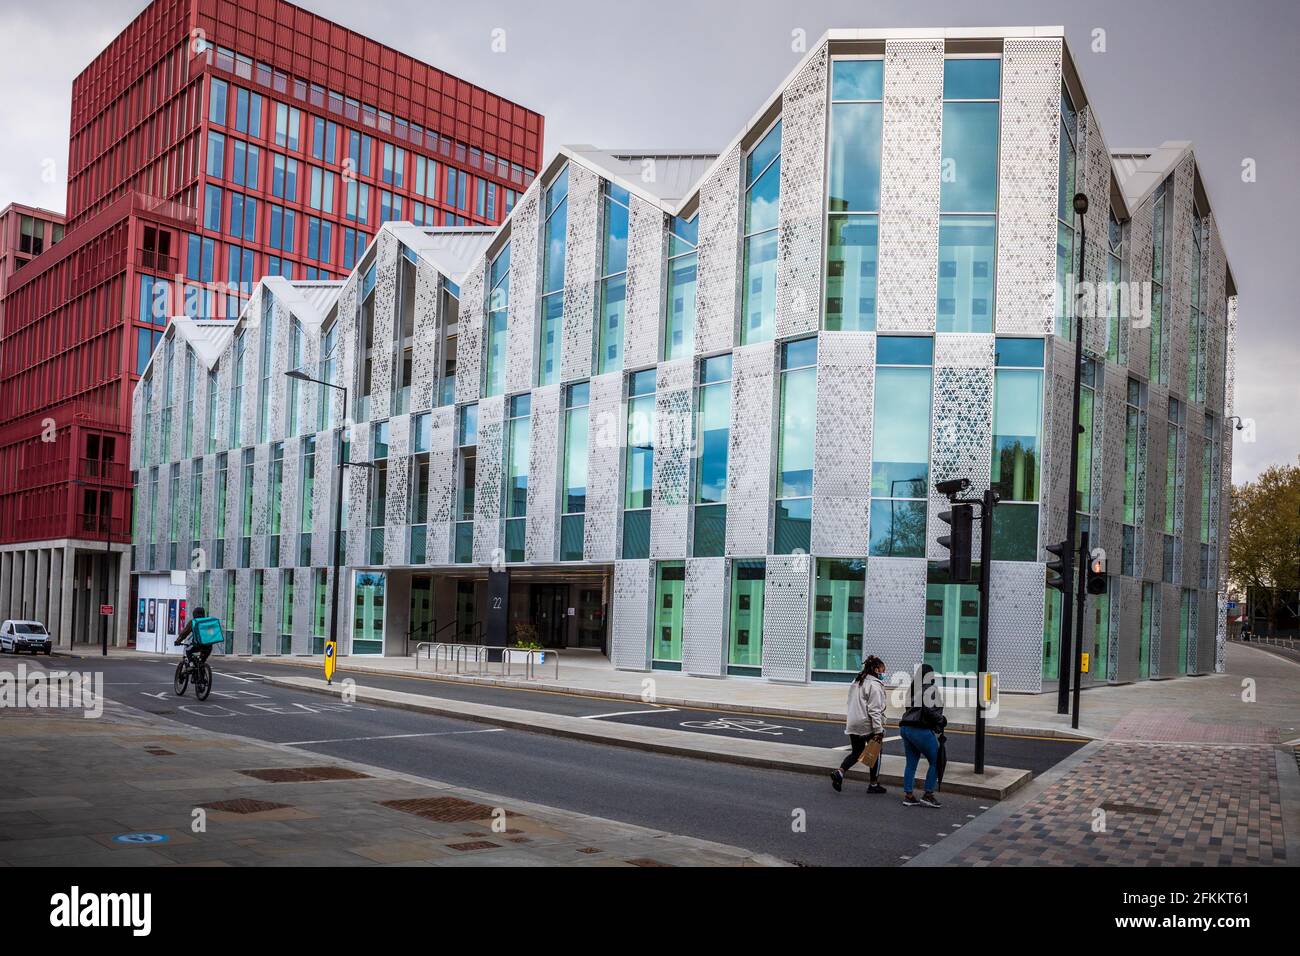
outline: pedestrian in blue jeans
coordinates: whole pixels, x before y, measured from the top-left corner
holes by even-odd
[[[925,806],[938,809],[941,805],[934,793],[937,783],[938,735],[948,723],[943,713],[942,700],[933,669],[929,664],[923,664],[915,674],[909,687],[907,709],[898,723],[905,748],[904,795],[903,802],[905,806]],[[922,754],[928,762],[924,793],[919,800],[913,793],[917,765]]]

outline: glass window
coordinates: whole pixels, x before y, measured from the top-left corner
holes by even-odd
[[[731,572],[730,625],[727,666],[728,674],[744,676],[760,676],[762,663],[763,616],[764,604],[765,559],[733,560]]]
[[[991,486],[1001,496],[994,523],[993,556],[996,560],[1037,560],[1038,503],[1040,492],[1040,471],[1043,376],[1043,343],[1041,339],[1012,339],[998,338],[994,388],[994,408]]]
[[[992,332],[993,285],[996,257],[996,216],[944,215],[940,218],[939,243],[938,295],[936,325],[939,332]]]
[[[546,190],[544,236],[541,323],[538,347],[537,385],[548,385],[558,381],[562,325],[567,209],[568,169],[564,167]]]
[[[744,264],[742,280],[741,345],[772,339],[776,302],[776,259],[781,150],[781,124],[780,119],[746,157],[744,236]]]
[[[650,509],[654,451],[655,401],[656,370],[649,369],[631,374],[628,383],[627,429],[623,558],[644,558],[649,556]]]
[[[530,409],[531,397],[527,393],[510,398],[509,403],[506,473],[506,561],[525,561],[525,529],[526,521],[531,428]]]
[[[928,565],[924,641],[924,662],[941,674],[972,673],[978,670],[978,647],[980,599],[978,579],[981,570],[978,561],[972,565],[973,583],[952,583],[946,570],[941,570],[936,561]]]
[[[860,670],[863,658],[865,581],[866,560],[862,559],[841,560],[819,559],[816,565],[816,588],[814,598],[811,671],[813,680],[843,680]]]
[[[816,411],[816,375],[817,341],[815,337],[785,343],[782,347],[780,396],[781,406],[779,432],[774,553],[808,552],[810,545],[814,436]]]
[[[871,480],[870,551],[871,555],[921,557],[925,552],[926,506],[928,499],[932,371],[930,367],[933,340],[919,337],[883,337],[878,340],[873,433],[873,458]]]
[[[728,354],[704,359],[700,364],[700,383],[697,390],[695,479],[694,486],[694,534],[693,555],[697,557],[721,556],[724,552],[731,401],[731,378],[732,356]]]
[[[662,561],[656,563],[656,583],[651,656],[655,666],[664,663],[681,663],[683,625],[685,565],[684,561]]]
[[[484,394],[489,396],[501,394],[504,387],[504,376],[509,296],[510,256],[510,246],[508,243],[492,262],[489,274],[489,295],[486,337],[486,358],[484,376]]]
[[[584,382],[568,386],[566,393],[563,500],[561,538],[561,561],[578,561],[583,559],[583,515],[585,511],[589,439],[589,384]]]
[[[697,255],[696,249],[698,220],[697,216],[689,220],[673,217],[670,221],[666,316],[666,325],[663,356],[667,361],[688,356],[693,352],[696,305]]]
[[[607,182],[605,186],[604,219],[605,231],[602,250],[603,274],[600,290],[600,308],[598,329],[597,362],[598,373],[620,370],[623,363],[623,329],[626,303],[627,251],[629,216],[629,197],[626,190]]]

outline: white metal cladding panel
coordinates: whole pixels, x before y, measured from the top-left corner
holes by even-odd
[[[565,382],[583,379],[591,375],[594,350],[593,327],[596,305],[596,280],[600,254],[601,206],[601,178],[579,164],[570,162],[567,206],[565,282],[563,293],[563,331],[561,349],[561,378]]]
[[[999,333],[1051,334],[1054,326],[1056,263],[1062,41],[1058,38],[1006,39],[1003,43],[998,215],[998,254],[996,274],[996,323]]]
[[[344,508],[347,514],[346,563],[352,566],[365,566],[369,564],[369,513],[370,489],[372,478],[371,469],[361,467],[345,468],[344,487]],[[367,462],[371,460],[371,438],[370,427],[352,427],[349,451],[350,461]]]
[[[665,213],[656,205],[634,195],[630,198],[624,341],[624,367],[633,369],[653,365],[659,357],[664,301],[664,268],[667,234]]]
[[[617,560],[614,564],[613,614],[611,652],[611,661],[616,668],[643,670],[649,667],[649,647],[650,603],[653,590],[651,561],[646,560]]]
[[[909,672],[913,666],[923,660],[927,561],[917,558],[873,557],[867,560],[864,611],[864,655],[875,655],[884,660],[891,673],[900,671]]]
[[[178,568],[186,568],[190,562],[189,553],[191,536],[191,470],[194,459],[184,459],[179,462],[179,497],[177,503],[177,516]]]
[[[527,500],[525,555],[528,562],[554,562],[558,555],[558,541],[557,537],[560,451],[559,443],[562,396],[562,386],[552,385],[533,390],[531,408],[530,461]]]
[[[254,452],[252,517],[251,567],[264,569],[267,565],[267,532],[269,527],[270,493],[270,444],[263,444],[255,447]]]
[[[1130,321],[1120,323],[1122,353],[1127,356],[1128,368],[1147,378],[1151,343],[1150,316],[1150,285],[1152,258],[1153,202],[1149,199],[1137,209],[1131,211],[1128,240],[1129,279],[1135,289],[1142,289],[1141,294],[1130,298]]]
[[[226,445],[230,427],[230,390],[233,362],[233,338],[226,345],[217,365],[216,428],[217,435],[214,447],[220,449]]]
[[[1000,688],[1006,691],[1040,692],[1041,688],[1045,592],[1045,573],[1043,565],[1036,562],[992,561],[990,582],[988,659],[990,671],[998,672]]]
[[[811,576],[811,557],[805,554],[767,556],[765,571],[762,649],[762,676],[769,679],[788,681],[807,681],[808,662]]]
[[[282,621],[282,573],[278,570],[266,570],[263,574],[263,591],[261,633],[262,634],[261,651],[263,655],[279,655],[279,638]]]
[[[189,609],[195,610],[202,607],[209,613],[213,613],[212,607],[205,605],[203,595],[203,585],[206,571],[188,570],[185,576],[185,598]]]
[[[1200,581],[1201,501],[1202,461],[1205,439],[1200,433],[1203,427],[1203,420],[1198,415],[1198,420],[1190,423],[1184,431],[1184,443],[1181,458],[1182,475],[1181,534],[1182,543],[1177,581],[1188,587],[1198,586]]]
[[[392,417],[389,422],[389,448],[385,514],[385,531],[384,562],[390,565],[402,565],[407,563],[406,530],[409,519],[410,481],[410,446],[411,416],[405,414]]]
[[[247,655],[251,653],[252,604],[252,571],[248,569],[240,569],[232,572],[235,576],[235,606],[232,613],[227,609],[229,619],[233,620],[235,629],[234,652],[238,655]]]
[[[485,262],[480,259],[460,286],[456,364],[455,401],[459,404],[476,401],[479,397],[481,388],[485,289]]]
[[[242,531],[241,512],[243,500],[243,473],[241,448],[230,449],[227,457],[226,508],[224,557],[225,567],[233,567],[237,562]]]
[[[775,345],[771,341],[737,348],[733,354],[732,396],[727,477],[727,519],[725,552],[729,556],[758,556],[768,553],[769,528],[772,511],[772,463],[774,427],[775,377]]]
[[[438,309],[439,273],[429,262],[421,258],[415,265],[415,343],[412,356],[412,381],[410,407],[412,411],[423,411],[432,407],[440,363],[441,325]]]
[[[622,405],[623,375],[617,371],[592,378],[590,385],[588,466],[584,528],[584,555],[587,561],[609,562],[619,555],[619,528],[622,511],[622,485],[620,478],[625,430],[625,418]]]
[[[935,329],[937,286],[938,234],[941,158],[943,66],[943,40],[886,41],[884,70],[878,287],[878,330],[927,332]]]
[[[170,434],[163,437],[166,460],[175,461],[183,457],[182,439],[184,431],[186,417],[185,356],[188,347],[184,339],[175,335],[175,346],[172,373],[172,389],[173,411],[171,417]]]
[[[1112,577],[1109,586],[1109,614],[1108,637],[1104,667],[1098,667],[1097,680],[1104,680],[1114,682],[1116,678],[1122,614],[1124,610],[1118,577]]]
[[[650,555],[657,559],[684,558],[689,552],[690,516],[691,512],[690,481],[694,450],[694,392],[692,387],[693,363],[690,358],[660,365],[658,370],[655,417],[655,454],[652,462]]]
[[[504,396],[493,396],[479,401],[478,437],[475,488],[473,538],[473,557],[476,563],[489,563],[499,556],[502,540],[501,504],[504,481],[503,464]]]
[[[1118,604],[1118,625],[1115,629],[1116,653],[1112,655],[1111,670],[1111,679],[1122,682],[1138,680],[1139,667],[1138,660],[1141,636],[1142,583],[1137,579],[1119,576],[1112,582],[1116,591],[1111,600]]]
[[[428,489],[428,534],[426,548],[428,564],[448,563],[451,557],[451,532],[455,485],[455,406],[442,406],[431,411],[430,471]]]
[[[390,415],[395,375],[393,364],[393,345],[396,308],[397,266],[400,242],[391,232],[381,231],[378,238],[376,260],[376,282],[374,294],[373,345],[371,352],[372,391],[369,399],[370,418],[381,419]]]
[[[1224,673],[1227,636],[1227,598],[1225,593],[1219,592],[1217,596],[1216,604],[1214,642],[1213,656],[1215,673]]]
[[[778,338],[817,331],[820,326],[824,177],[828,58],[824,43],[810,58],[782,95],[782,163],[780,173],[777,286],[775,333]]]
[[[280,555],[279,566],[284,567],[294,567],[298,562],[298,537],[301,512],[300,475],[301,455],[299,438],[293,437],[284,440],[281,479],[280,512]]]
[[[1157,581],[1153,586],[1153,597],[1150,610],[1149,671],[1149,676],[1153,678],[1161,676],[1167,676],[1167,672],[1161,666],[1163,660],[1161,651],[1163,610],[1164,602],[1162,590],[1164,586]]]
[[[200,533],[201,546],[205,549],[206,555],[201,565],[206,568],[210,566],[211,540],[214,535],[216,526],[216,490],[215,469],[216,455],[206,455],[201,461],[202,475]]]
[[[291,635],[291,654],[296,655],[309,655],[312,649],[312,630],[314,623],[315,604],[314,600],[315,584],[315,570],[311,568],[299,568],[295,574],[293,600],[293,625]],[[327,614],[329,597],[327,590],[326,599]]]
[[[1091,107],[1085,105],[1078,113],[1079,141],[1078,145],[1077,188],[1089,195],[1090,203],[1085,219],[1088,240],[1084,251],[1085,261],[1082,279],[1097,285],[1107,280],[1107,257],[1110,183],[1112,172],[1111,158]],[[1096,307],[1085,310],[1085,346],[1093,355],[1106,356],[1109,335],[1108,296],[1083,296],[1083,302],[1094,301]]]
[[[160,365],[159,371],[154,377],[154,385],[149,406],[146,410],[147,455],[150,462],[157,464],[170,460],[170,455],[164,455],[164,437],[160,433],[164,392],[163,387],[163,376]]]
[[[1162,365],[1164,380],[1170,385],[1171,391],[1181,397],[1186,394],[1190,313],[1190,274],[1192,238],[1194,165],[1189,155],[1175,170],[1173,188],[1172,223],[1167,257],[1169,267],[1166,279]]]
[[[1186,674],[1202,674],[1198,661],[1199,641],[1199,619],[1200,605],[1199,598],[1200,592],[1194,592],[1189,596],[1187,630]]]
[[[1070,429],[1072,424],[1074,343],[1052,337],[1048,339],[1048,359],[1045,373],[1043,461],[1041,465],[1040,516],[1040,547],[1064,540],[1069,505]]]
[[[1207,411],[1216,412],[1223,407],[1223,361],[1226,342],[1226,263],[1216,220],[1212,214],[1206,217],[1206,234],[1208,241],[1206,274],[1203,281],[1207,282],[1206,303],[1206,379],[1205,406]]]
[[[870,413],[874,400],[875,334],[868,332],[821,332],[819,336],[817,378],[817,410],[814,457],[811,553],[828,557],[859,557],[867,554],[869,541],[870,488],[868,476],[872,454],[872,427]]]
[[[338,476],[334,432],[324,431],[316,434],[315,451],[315,478],[313,488],[312,519],[312,565],[317,566],[331,566],[333,562],[330,550],[334,524],[334,494]]]
[[[267,417],[268,434],[272,440],[285,437],[286,433],[288,404],[287,395],[289,379],[284,374],[289,368],[289,349],[293,316],[277,299],[274,312],[274,324],[270,357],[270,367],[266,382],[269,392]]]
[[[538,211],[540,190],[530,187],[512,213],[510,232],[510,297],[508,306],[505,380],[507,394],[522,391],[532,386],[534,365],[534,340],[537,304],[539,252],[538,232],[539,228]]]
[[[1106,365],[1101,392],[1103,396],[1100,420],[1094,415],[1094,422],[1100,421],[1100,432],[1094,447],[1094,494],[1097,499],[1097,511],[1101,527],[1100,546],[1105,549],[1109,558],[1111,573],[1119,573],[1122,550],[1122,532],[1125,472],[1126,467],[1125,452],[1127,420],[1127,376],[1124,369],[1111,365]]]
[[[689,558],[685,562],[682,663],[683,672],[700,676],[719,676],[723,674],[728,612],[728,564],[725,558]]]
[[[1181,673],[1178,667],[1179,645],[1181,638],[1181,590],[1177,585],[1165,583],[1159,586],[1161,609],[1161,642],[1159,655],[1153,650],[1153,661],[1160,660],[1160,676],[1176,677]]]
[[[968,478],[971,485],[965,497],[978,497],[989,487],[991,472],[990,460],[992,439],[994,338],[993,334],[939,333],[935,340],[933,403],[931,435],[931,465],[927,528],[927,557],[936,560],[947,558],[947,551],[937,541],[938,536],[947,532],[948,527],[937,516],[949,508],[948,499],[934,490],[935,482],[952,478]],[[972,558],[978,559],[978,538],[972,538]]]
[[[132,436],[129,448],[129,465],[131,470],[139,470],[141,466],[143,442],[147,440],[147,433],[144,427],[144,400],[143,395],[144,391],[142,383],[138,382],[132,393]]]
[[[699,188],[699,205],[695,340],[694,350],[699,355],[730,349],[735,342],[739,307],[740,255],[740,204],[742,155],[738,146],[721,159],[713,173]]]

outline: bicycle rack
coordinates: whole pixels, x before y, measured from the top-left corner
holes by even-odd
[[[525,679],[533,679],[540,674],[546,655],[553,655],[555,660],[555,680],[559,675],[559,652],[553,649],[542,650],[444,642],[420,642],[415,649],[415,667],[419,671],[422,652],[424,660],[430,662],[435,673],[444,669],[459,674],[463,673],[480,676],[493,674],[493,663],[500,664],[498,674],[503,677],[510,676],[516,655],[523,655],[523,670]],[[499,654],[499,660],[493,661],[492,656],[495,651]]]

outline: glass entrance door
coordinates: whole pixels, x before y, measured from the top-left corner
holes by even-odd
[[[567,643],[567,602],[568,587],[564,585],[534,584],[531,590],[530,600],[532,620],[537,629],[537,640],[544,647],[563,648]]]

